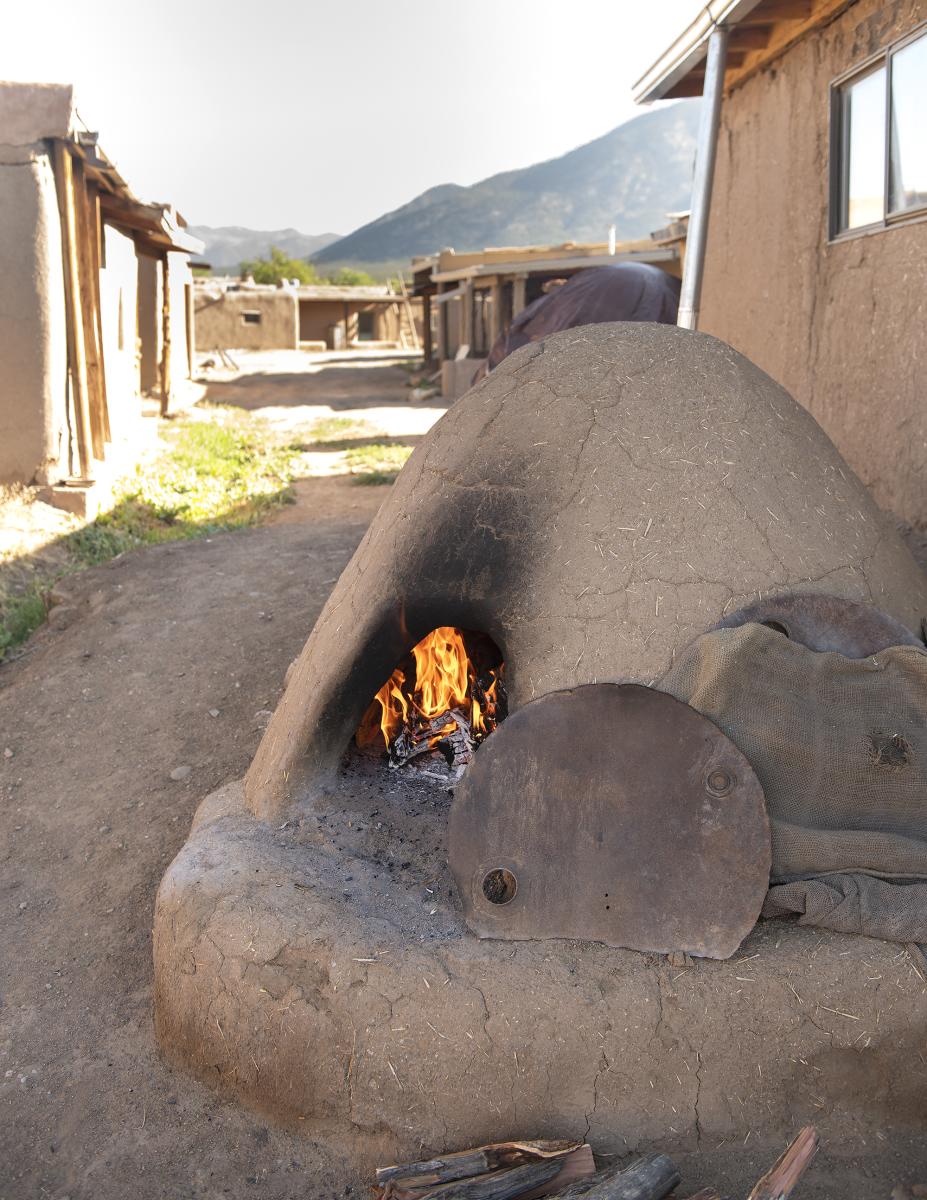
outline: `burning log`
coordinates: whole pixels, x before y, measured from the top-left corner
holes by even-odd
[[[438,750],[447,762],[451,781],[460,778],[476,747],[506,715],[506,705],[501,660],[488,638],[443,626],[422,639],[381,688],[366,713],[357,732],[358,746],[372,748],[385,746],[390,767],[396,769],[429,752]],[[474,653],[468,652],[468,641],[473,644]]]

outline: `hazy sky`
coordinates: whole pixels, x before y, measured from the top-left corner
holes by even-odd
[[[494,173],[559,155],[636,115],[630,87],[698,10],[701,0],[323,0],[81,0],[28,0],[4,5],[0,34],[0,79],[74,82],[81,117],[101,134],[100,143],[142,199],[173,202],[192,223],[346,232],[441,182],[471,183]]]

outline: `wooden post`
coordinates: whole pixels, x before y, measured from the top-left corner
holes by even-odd
[[[461,299],[460,343],[469,347],[472,341],[473,323],[474,291],[472,280],[467,280],[464,286],[464,292]]]
[[[171,387],[171,320],[170,297],[170,277],[168,256],[166,252],[161,259],[162,273],[162,352],[160,364],[160,383],[161,397],[160,412],[162,417],[169,416]]]
[[[92,480],[94,474],[91,423],[86,360],[77,245],[77,225],[74,201],[73,168],[71,154],[61,140],[55,139],[53,143],[53,161],[62,234],[65,293],[68,364],[73,396],[80,472],[83,479]]]
[[[433,360],[434,350],[432,328],[431,293],[425,293],[422,297],[423,325],[423,356],[426,364]]]
[[[103,369],[97,248],[97,239],[93,225],[83,160],[78,156],[72,156],[72,170],[81,311],[86,362],[88,397],[91,426],[91,440],[94,456],[99,460],[104,459],[106,442],[110,440],[110,434]]]
[[[503,287],[501,281],[497,279],[493,284],[491,292],[492,300],[491,323],[489,342],[491,346],[503,332],[504,321],[503,304]]]
[[[187,348],[187,377],[192,379],[194,371],[195,345],[195,326],[193,288],[193,284],[185,284],[184,288],[185,304],[185,321]]]
[[[527,275],[516,275],[513,280],[513,299],[512,312],[513,320],[526,306],[526,289]]]
[[[88,191],[88,208],[91,227],[94,275],[95,308],[100,367],[101,397],[104,437],[107,442],[111,442],[112,438],[105,373],[105,356],[103,346],[102,311],[100,295],[100,274],[103,264],[103,250],[102,241],[104,234],[100,205],[99,191],[95,187]]]
[[[448,321],[447,302],[438,303],[437,338],[437,358],[439,363],[445,361],[448,356],[447,352],[448,342]],[[444,290],[444,285],[440,283],[439,288],[440,292]]]

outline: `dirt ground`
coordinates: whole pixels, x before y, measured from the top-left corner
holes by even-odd
[[[0,972],[0,1200],[34,1197],[321,1197],[350,1196],[356,1185],[311,1141],[280,1131],[165,1067],[154,1044],[151,1020],[151,916],[156,884],[184,841],[196,806],[215,787],[244,773],[281,690],[285,671],[389,487],[357,485],[345,476],[300,480],[296,502],[265,527],[138,551],[66,581],[79,616],[63,631],[43,626],[16,660],[0,666],[0,902],[2,909]],[[209,399],[263,410],[271,419],[296,427],[333,413],[360,417],[411,442],[439,416],[442,408],[408,404],[407,372],[396,366],[373,364],[270,375],[258,370],[210,386]],[[181,782],[170,777],[177,767],[192,768]]]
[[[0,1178],[0,1200],[219,1197],[328,1198],[366,1195],[364,1183],[348,1177],[336,1157],[310,1139],[281,1131],[165,1065],[154,1042],[151,1018],[151,916],[155,891],[163,871],[182,845],[198,802],[220,785],[243,775],[281,691],[285,672],[387,490],[330,475],[300,482],[296,502],[263,528],[141,550],[68,580],[77,618],[64,629],[42,628],[18,658],[0,667]],[[407,374],[397,366],[325,366],[311,373],[250,361],[246,375],[210,384],[210,399],[259,409],[274,421],[295,426],[325,415],[356,415],[407,441],[421,435],[442,409],[408,403]]]

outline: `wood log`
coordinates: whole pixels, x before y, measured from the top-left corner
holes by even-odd
[[[418,1187],[471,1177],[491,1171],[492,1167],[486,1147],[452,1154],[412,1164],[403,1164],[380,1168],[376,1172],[377,1182],[381,1184],[392,1182],[397,1186]]]
[[[663,1154],[655,1154],[640,1158],[623,1170],[617,1166],[610,1167],[589,1178],[574,1183],[558,1194],[558,1200],[574,1200],[580,1196],[585,1200],[661,1200],[680,1184],[680,1176],[673,1160]]]
[[[439,1184],[426,1190],[401,1188],[394,1183],[388,1183],[382,1193],[382,1200],[511,1200],[554,1178],[560,1171],[563,1158],[546,1158],[489,1173]]]
[[[591,1147],[585,1142],[579,1149],[563,1157],[561,1171],[550,1181],[520,1196],[517,1200],[539,1200],[543,1197],[555,1196],[562,1192],[569,1184],[594,1176],[597,1172]]]
[[[539,1140],[495,1143],[435,1157],[418,1163],[392,1165],[376,1169],[376,1181],[381,1185],[392,1181],[402,1185],[422,1187],[428,1184],[455,1180],[539,1159],[561,1159],[579,1149],[582,1143],[568,1140]]]
[[[814,1126],[807,1126],[801,1130],[777,1162],[756,1184],[749,1194],[748,1200],[783,1200],[790,1195],[817,1151],[819,1144],[819,1136]]]

